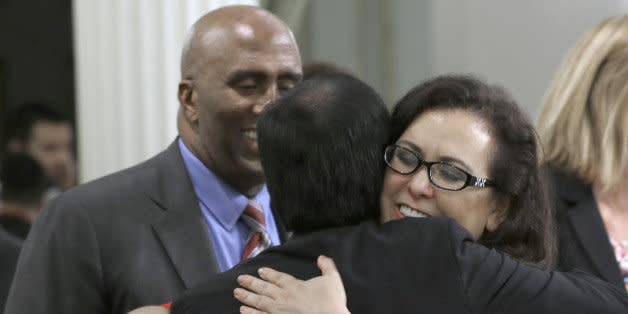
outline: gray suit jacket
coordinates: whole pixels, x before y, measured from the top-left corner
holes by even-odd
[[[15,268],[20,251],[22,242],[20,239],[7,232],[0,226],[0,313],[2,313],[11,282],[13,277]]]
[[[80,186],[61,195],[48,204],[38,218],[24,244],[7,304],[7,313],[123,313],[143,305],[165,303],[184,290],[208,279],[219,271],[208,232],[176,140],[166,150],[144,163]],[[285,235],[285,231],[280,227],[280,234]]]

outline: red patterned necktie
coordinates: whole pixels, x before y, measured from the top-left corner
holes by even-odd
[[[251,228],[251,234],[242,254],[242,260],[256,256],[270,245],[270,238],[266,230],[263,210],[261,205],[253,199],[250,199],[241,217],[244,222]]]

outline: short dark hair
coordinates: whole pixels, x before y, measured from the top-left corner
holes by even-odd
[[[390,144],[396,142],[403,133],[416,118],[427,111],[439,109],[459,109],[473,113],[488,123],[495,146],[489,169],[489,177],[497,183],[496,195],[509,203],[507,216],[495,231],[486,231],[478,242],[488,247],[497,249],[523,262],[545,269],[552,267],[555,258],[556,248],[551,208],[548,197],[546,174],[539,165],[537,155],[537,135],[532,125],[519,108],[517,104],[502,88],[488,85],[477,79],[469,76],[441,76],[423,83],[409,91],[396,105],[392,114],[392,124]]]
[[[272,206],[282,219],[287,229],[299,233],[306,233],[326,228],[356,224],[362,221],[379,218],[379,200],[384,170],[383,149],[389,134],[390,115],[383,101],[373,89],[361,81],[349,75],[336,73],[321,75],[304,82],[289,91],[261,114],[258,123],[258,138],[261,162],[265,173]]]
[[[325,62],[311,62],[303,65],[303,80],[307,80],[312,78],[318,76],[325,74],[338,73],[343,73],[349,75],[355,76],[350,71],[339,66],[331,63]]]
[[[4,120],[4,125],[2,145],[2,151],[6,150],[6,146],[10,140],[16,139],[23,143],[27,142],[30,138],[33,127],[36,123],[43,121],[57,123],[66,123],[70,124],[70,120],[52,107],[42,103],[36,102],[28,102],[18,106],[14,109],[8,112]]]
[[[39,163],[29,155],[24,153],[12,153],[5,156],[2,160],[0,166],[0,182],[2,183],[1,198],[4,202],[16,202],[22,204],[39,204],[45,192],[52,187],[52,183]]]

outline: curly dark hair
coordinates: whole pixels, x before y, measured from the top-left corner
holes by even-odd
[[[488,124],[495,146],[489,168],[490,178],[498,184],[499,188],[494,189],[495,196],[500,200],[508,202],[506,218],[495,231],[485,231],[478,242],[483,245],[501,251],[522,262],[544,270],[552,269],[556,253],[555,234],[545,172],[537,160],[537,135],[532,125],[521,111],[518,105],[502,88],[488,85],[471,76],[439,76],[423,83],[409,91],[396,105],[393,111],[390,143],[394,143],[417,117],[430,110],[441,109],[463,110],[475,114]]]

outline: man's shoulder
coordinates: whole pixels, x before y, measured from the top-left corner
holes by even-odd
[[[365,237],[370,237],[378,241],[404,246],[416,246],[419,241],[423,245],[441,245],[443,241],[452,242],[473,241],[472,237],[467,230],[457,223],[454,218],[440,217],[429,217],[427,218],[407,218],[395,220],[381,224],[382,225],[366,224],[360,225],[361,231]],[[407,240],[412,238],[412,242]]]
[[[262,255],[269,255],[306,257],[316,259],[317,255],[324,254],[336,255],[343,259],[353,259],[349,264],[363,258],[388,252],[403,254],[411,254],[436,249],[455,250],[463,241],[474,241],[468,231],[461,226],[453,218],[437,217],[431,218],[406,218],[381,224],[371,221],[362,223],[357,225],[323,230],[305,235],[296,235],[285,244],[267,249]]]
[[[167,173],[175,171],[171,164],[176,162],[174,152],[172,146],[141,163],[77,186],[65,192],[53,199],[47,207],[54,207],[54,210],[60,213],[78,210],[85,212],[99,211],[103,209],[114,212],[120,210],[128,210],[129,206],[148,201],[151,195],[161,192],[160,184],[168,180],[176,180]]]
[[[59,197],[62,199],[87,199],[95,197],[101,199],[105,199],[129,193],[134,193],[143,187],[154,186],[158,181],[158,176],[163,176],[162,172],[173,171],[171,163],[177,163],[176,158],[182,158],[176,154],[179,152],[171,146],[147,160],[125,169],[106,175],[75,187],[64,193]]]
[[[358,225],[324,230],[303,235],[297,235],[281,246],[269,248],[257,257],[250,259],[188,291],[177,299],[173,306],[173,313],[194,313],[206,311],[210,309],[217,313],[229,313],[238,310],[239,303],[233,301],[233,290],[237,285],[236,277],[241,274],[256,274],[257,269],[263,266],[286,272],[300,279],[308,279],[321,274],[316,265],[316,258],[321,254],[331,257],[335,262],[342,276],[347,291],[351,291],[349,298],[355,308],[363,310],[374,304],[369,300],[379,293],[373,289],[373,285],[385,286],[396,285],[404,293],[393,293],[391,289],[380,298],[397,301],[416,291],[423,291],[416,286],[420,282],[432,286],[444,283],[457,284],[459,277],[453,256],[456,245],[450,246],[450,242],[469,240],[468,232],[458,225],[454,220],[446,218],[433,218],[415,219],[409,218],[380,225],[374,222],[365,222]],[[376,308],[366,312],[381,312]]]

